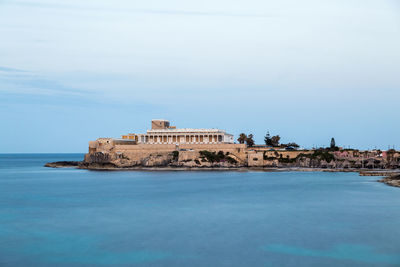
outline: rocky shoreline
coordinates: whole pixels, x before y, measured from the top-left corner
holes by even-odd
[[[111,164],[88,164],[82,161],[61,161],[57,162],[51,162],[44,165],[45,167],[56,168],[73,168],[100,171],[237,171],[241,172],[252,171],[275,172],[293,171],[306,172],[357,172],[362,176],[379,176],[384,178],[377,181],[396,187],[400,187],[400,170],[373,170],[352,168],[348,169],[341,168],[335,169],[304,167],[247,167],[243,166],[233,167],[234,166],[226,167],[217,166],[213,167],[197,167],[175,166],[164,166],[148,167],[144,166],[126,167],[117,167]]]
[[[390,175],[392,176],[388,176],[382,179],[378,180],[378,182],[385,183],[387,185],[395,187],[400,187],[400,175]]]
[[[141,170],[164,171],[208,171],[206,170],[215,171],[265,171],[269,172],[288,171],[301,171],[308,172],[306,171],[336,172],[360,172],[360,170],[354,169],[328,169],[324,168],[302,167],[260,167],[238,166],[212,166],[208,167],[204,166],[199,167],[177,166],[172,165],[162,166],[139,166],[119,167],[112,164],[101,163],[91,163],[89,164],[83,161],[61,161],[57,162],[50,162],[45,164],[44,167],[57,168],[74,168],[92,170],[103,170],[108,171],[115,170],[113,171],[122,170]]]
[[[77,168],[83,162],[79,161],[60,161],[56,162],[50,162],[45,164],[44,167],[59,168],[69,168],[73,167]]]

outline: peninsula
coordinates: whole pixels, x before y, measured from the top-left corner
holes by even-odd
[[[337,147],[333,138],[330,147],[315,149],[299,149],[297,144],[293,143],[285,144],[279,144],[279,136],[270,137],[268,133],[265,139],[265,145],[255,145],[252,135],[241,134],[235,144],[233,135],[219,129],[196,129],[184,128],[180,129],[170,125],[168,120],[157,119],[151,121],[151,128],[144,134],[131,133],[123,135],[119,138],[101,138],[89,142],[89,150],[82,162],[72,162],[72,166],[80,168],[97,170],[159,168],[190,169],[236,169],[243,168],[272,169],[292,168],[351,171],[352,170],[383,170],[387,172],[397,174],[396,170],[400,169],[400,152],[391,149],[387,151],[371,150],[344,149]],[[56,162],[45,164],[49,167],[63,167],[68,166],[68,162]]]

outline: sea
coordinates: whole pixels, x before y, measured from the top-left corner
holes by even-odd
[[[83,154],[0,154],[0,266],[280,266],[400,266],[400,189],[376,182],[379,177],[362,177],[355,173],[234,171],[93,171],[68,168],[55,169],[43,167],[46,162],[66,160],[83,160]]]

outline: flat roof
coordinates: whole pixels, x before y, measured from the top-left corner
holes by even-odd
[[[187,128],[183,128],[181,129],[155,129],[147,130],[147,133],[158,133],[156,132],[163,133],[172,133],[185,132],[189,133],[190,132],[194,132],[198,133],[203,132],[222,133],[226,134],[227,133],[223,130],[217,129],[195,129]]]

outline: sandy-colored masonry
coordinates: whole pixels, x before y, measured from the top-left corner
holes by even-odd
[[[174,126],[170,126],[170,122],[166,120],[152,120],[151,124],[152,128],[148,130],[146,134],[137,134],[133,133],[122,135],[121,141],[128,140],[136,142],[138,144],[211,144],[234,143],[233,135],[227,133],[223,130],[217,129],[194,129],[188,128],[178,129]]]
[[[252,166],[262,166],[270,158],[296,158],[299,154],[305,152],[293,151],[271,151],[270,147],[249,148],[244,144],[235,144],[233,141],[233,135],[229,134],[222,130],[216,129],[177,129],[169,124],[168,120],[152,120],[151,125],[151,129],[147,131],[147,134],[133,134],[123,135],[121,139],[107,138],[100,138],[89,143],[89,154],[100,152],[108,154],[121,155],[123,154],[131,160],[140,161],[145,158],[153,156],[170,154],[174,151],[179,151],[180,159],[184,160],[194,159],[199,156],[200,151],[206,150],[212,152],[224,152],[224,154],[229,155],[240,163]]]

